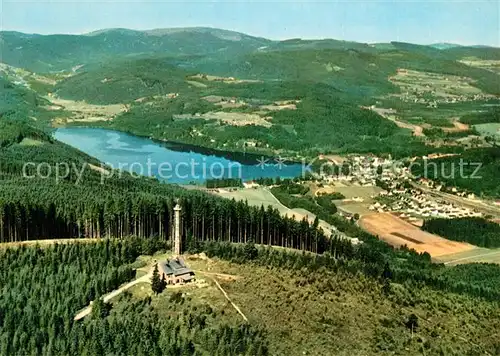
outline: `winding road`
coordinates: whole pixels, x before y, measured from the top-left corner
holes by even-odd
[[[142,283],[150,283],[152,276],[152,269],[149,273],[120,287],[120,288],[113,291],[107,294],[102,298],[105,303],[109,301],[123,292],[137,284]],[[92,306],[90,305],[84,309],[79,312],[74,318],[75,321],[79,320],[85,317],[90,314],[92,310]]]

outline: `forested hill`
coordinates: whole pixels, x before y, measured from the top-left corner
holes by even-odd
[[[414,166],[411,172],[417,177],[424,177],[424,170],[428,170],[427,177],[437,181],[449,187],[459,187],[478,196],[485,196],[489,197],[500,198],[500,186],[498,182],[500,171],[500,147],[492,147],[494,148],[474,149],[466,151],[460,155],[441,158],[430,160],[425,167],[425,163],[418,167]],[[440,170],[426,167],[441,167]]]
[[[205,55],[228,56],[255,50],[262,46],[266,46],[271,41],[234,32],[207,28],[188,28],[184,29],[141,31],[122,29],[103,30],[86,35],[47,35],[25,34],[17,32],[0,32],[0,51],[4,63],[38,72],[45,72],[67,70],[79,65],[110,60],[114,58],[128,56],[169,55],[176,56],[187,55],[201,56]]]
[[[47,102],[42,99],[34,92],[21,85],[15,84],[0,72],[0,117],[4,118],[9,117],[25,118],[34,115],[37,110],[38,106],[45,104]]]
[[[4,63],[38,72],[68,70],[75,66],[94,62],[99,62],[126,56],[150,56],[154,55],[171,56],[190,56],[221,60],[254,52],[297,51],[329,49],[373,54],[390,50],[404,50],[418,56],[438,57],[449,60],[455,60],[467,57],[474,57],[482,59],[500,59],[500,52],[499,48],[483,47],[453,47],[439,50],[432,46],[419,46],[397,42],[382,44],[369,44],[329,39],[321,40],[293,39],[282,41],[273,41],[236,32],[212,28],[195,27],[187,28],[160,29],[145,31],[140,31],[125,29],[106,29],[82,35],[66,35],[62,34],[52,35],[25,34],[20,32],[6,31],[0,32],[0,51]]]
[[[439,128],[451,128],[458,117],[483,111],[485,106],[497,104],[500,80],[494,61],[500,59],[500,49],[467,47],[442,49],[405,43],[367,44],[329,39],[272,41],[235,32],[206,28],[144,30],[110,29],[83,35],[31,35],[14,32],[0,32],[0,49],[5,63],[32,71],[10,80],[9,84],[31,104],[23,104],[23,111],[9,109],[7,113],[36,120],[37,125],[55,121],[55,125],[73,125],[106,127],[160,140],[169,140],[229,151],[254,151],[259,154],[280,154],[289,157],[314,157],[322,153],[369,152],[397,156],[422,155],[434,152],[461,151],[461,143],[456,143],[454,134],[467,138],[474,129],[449,134]],[[95,112],[84,104],[123,104],[123,111],[110,115]],[[64,105],[48,103],[49,98],[79,101],[83,111],[64,113]],[[394,112],[402,117],[403,124],[382,117],[383,109]],[[420,135],[423,124],[438,128],[433,137]]]
[[[177,66],[171,64],[169,60],[160,58],[144,58],[140,59],[127,59],[91,65],[87,66],[76,75],[60,81],[54,89],[60,97],[77,100],[85,100],[90,103],[103,104],[128,103],[140,98],[179,92],[184,95],[190,93],[190,86],[186,79],[191,73]]]

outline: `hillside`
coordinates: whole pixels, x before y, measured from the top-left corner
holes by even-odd
[[[58,96],[68,99],[77,100],[84,100],[91,103],[100,104],[128,103],[139,98],[157,95],[165,95],[169,93],[186,92],[189,88],[189,84],[185,81],[189,73],[178,67],[171,65],[168,60],[156,59],[139,59],[135,60],[120,60],[107,63],[90,65],[86,66],[77,74],[59,82],[54,89]]]
[[[432,179],[441,183],[445,186],[462,188],[481,197],[485,197],[500,198],[500,187],[498,183],[498,179],[500,170],[500,148],[494,147],[495,148],[475,149],[469,150],[460,155],[451,157],[445,157],[432,160],[419,166],[415,165],[412,172],[416,177],[423,177],[425,175],[428,179]],[[434,168],[435,167],[440,167],[440,169]]]
[[[352,272],[340,261],[322,265],[322,260],[290,251],[210,243],[203,247],[207,254],[186,256],[187,262],[196,272],[197,281],[194,285],[170,286],[161,294],[152,294],[150,283],[142,283],[107,304],[97,300],[100,296],[137,277],[151,266],[154,260],[166,258],[164,241],[152,238],[96,241],[92,242],[4,249],[0,253],[0,264],[3,268],[0,310],[2,314],[0,346],[1,353],[10,355],[39,354],[204,355],[241,355],[256,356],[279,355],[301,355],[404,354],[408,355],[435,354],[457,355],[476,354],[495,354],[498,350],[498,328],[500,321],[497,303],[453,293],[439,291],[423,286],[367,277]],[[498,277],[496,268],[479,265],[467,273],[476,279]],[[236,312],[216,286],[216,281],[249,319],[247,323]],[[72,316],[93,300],[92,314],[80,321],[74,321]],[[33,274],[43,274],[45,279],[33,283]],[[463,273],[463,267],[450,269],[450,275]]]
[[[234,57],[225,61],[214,63],[200,64],[201,71],[222,75],[250,79],[287,80],[297,80],[321,82],[338,89],[359,100],[365,96],[370,98],[398,91],[388,80],[388,77],[395,74],[399,68],[469,77],[476,81],[475,85],[488,93],[495,94],[500,94],[499,77],[483,69],[471,67],[457,61],[457,55],[424,46],[392,42],[392,50],[365,51],[356,46],[341,49],[303,49],[299,51],[274,51],[246,54],[240,57]]]
[[[28,123],[10,119],[0,124],[0,241],[14,243],[35,239],[84,238],[100,241],[95,244],[59,246],[43,250],[36,248],[14,249],[0,253],[0,263],[4,266],[2,300],[0,304],[2,333],[0,348],[6,354],[44,353],[49,354],[89,353],[178,354],[187,353],[232,355],[236,352],[246,355],[301,354],[314,351],[319,355],[392,352],[465,354],[474,352],[494,354],[498,348],[498,338],[491,330],[498,330],[498,265],[471,265],[449,268],[431,263],[430,256],[405,249],[395,250],[341,217],[332,217],[332,222],[343,232],[364,242],[356,247],[344,240],[327,238],[314,224],[281,216],[277,210],[219,198],[197,191],[189,191],[149,179],[117,174],[90,157],[56,141]],[[185,296],[168,290],[164,295],[148,297],[148,290],[139,288],[117,301],[111,310],[96,303],[93,315],[83,323],[71,321],[74,314],[92,300],[134,277],[133,261],[140,254],[151,254],[172,239],[172,210],[177,198],[183,207],[182,235],[186,236],[185,249],[195,253],[204,252],[215,262],[190,262],[198,269],[242,276],[234,282],[221,280],[221,284],[249,317],[250,324],[245,326],[214,287],[188,289]],[[53,172],[47,178],[22,178],[24,162],[48,163]],[[33,323],[40,323],[35,343],[23,341]],[[264,245],[282,246],[287,249],[255,248],[251,241]],[[32,277],[40,274],[47,278],[35,283]],[[90,339],[85,335],[97,333],[103,337]],[[60,162],[67,163],[72,170],[66,172]],[[30,176],[36,174],[33,167],[25,171]],[[141,240],[126,240],[132,234]],[[259,303],[254,306],[256,289]],[[288,251],[299,248],[302,253]]]
[[[153,55],[157,54],[177,56],[184,55],[212,55],[224,57],[254,50],[269,43],[271,41],[233,32],[214,29],[194,28],[188,29],[143,31],[138,31],[119,29],[104,30],[86,35],[34,35],[15,32],[0,32],[0,51],[3,63],[37,72],[47,72],[67,70],[79,65],[107,61],[120,57]]]
[[[282,151],[291,154],[333,150],[349,152],[374,150],[402,155],[410,149],[422,150],[423,146],[404,130],[373,112],[361,109],[358,105],[345,98],[344,93],[325,84],[302,80],[276,81],[250,81],[229,79],[213,80],[204,78],[170,65],[168,59],[150,59],[121,62],[109,65],[85,69],[80,73],[62,81],[55,87],[55,93],[60,97],[100,104],[125,103],[128,109],[111,120],[92,123],[107,128],[113,128],[160,140],[169,140],[228,150],[244,150],[248,142],[255,142],[254,148],[272,152]],[[324,128],[318,133],[317,127]]]
[[[34,92],[22,85],[13,83],[5,74],[0,73],[0,117],[19,117],[22,115],[28,115],[33,113],[44,101]]]
[[[29,92],[38,107],[44,107],[44,112],[26,115],[45,123],[50,120],[54,126],[88,125],[112,128],[162,140],[171,140],[231,151],[253,150],[260,153],[311,156],[321,152],[368,152],[389,153],[399,156],[425,153],[432,150],[457,151],[464,141],[487,146],[493,128],[457,126],[458,117],[481,113],[488,106],[498,104],[500,78],[497,69],[500,49],[485,47],[462,47],[438,48],[399,42],[368,44],[329,39],[319,40],[296,39],[272,41],[235,32],[209,28],[178,28],[141,31],[122,29],[106,29],[83,35],[32,35],[2,31],[0,44],[4,62],[14,66],[15,79],[7,78],[25,91],[30,88],[37,93]],[[123,106],[106,108],[84,107],[88,104]],[[480,133],[479,143],[473,140],[474,133]],[[360,106],[373,108],[371,113]]]
[[[226,152],[254,153],[257,157],[318,158],[317,165],[345,153],[378,154],[377,163],[389,156],[406,158],[440,152],[454,152],[429,163],[441,163],[435,177],[429,177],[423,165],[412,165],[413,173],[442,181],[444,193],[448,186],[460,187],[479,196],[500,198],[500,150],[496,145],[500,88],[499,48],[425,46],[396,42],[373,45],[327,39],[274,41],[209,27],[148,30],[108,29],[82,35],[33,35],[1,31],[0,37],[0,159],[0,355],[165,355],[169,356],[440,355],[500,355],[500,266],[495,264],[443,265],[403,244],[395,248],[365,230],[352,218],[337,214],[345,200],[373,199],[383,188],[360,186],[373,181],[391,191],[389,184],[405,178],[401,175],[383,184],[387,164],[372,166],[373,157],[351,157],[343,165],[331,165],[331,177],[349,168],[348,163],[357,159],[356,169],[363,172],[352,184],[320,185],[319,181],[306,187],[281,178],[260,180],[275,205],[223,198],[212,191],[175,185],[117,170],[57,140],[51,135],[52,127],[81,126],[115,129],[158,140],[186,143]],[[449,238],[486,247],[499,247],[499,225],[483,219],[427,220],[422,228]],[[154,293],[146,279],[156,263],[171,257],[170,248],[178,225],[187,264],[196,272],[196,284],[168,286],[161,294]],[[128,156],[152,157],[147,143],[128,144],[112,138],[102,146]],[[105,304],[99,298],[142,276],[131,289]],[[277,207],[304,212],[298,219],[283,214]],[[73,317],[90,304],[93,311],[81,321]],[[174,206],[180,205],[182,224],[175,224]],[[215,186],[231,180],[207,182]]]

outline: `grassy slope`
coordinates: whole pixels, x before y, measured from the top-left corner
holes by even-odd
[[[23,114],[28,114],[34,110],[38,106],[44,102],[32,91],[23,86],[15,84],[2,74],[0,74],[0,115],[5,116],[19,116]]]
[[[469,352],[486,349],[492,353],[496,352],[498,336],[489,330],[498,330],[498,308],[489,304],[448,293],[431,292],[424,288],[417,290],[396,285],[390,297],[382,296],[379,284],[362,277],[338,274],[327,277],[322,272],[315,277],[309,273],[299,275],[284,271],[272,272],[262,269],[238,272],[250,277],[226,287],[238,305],[251,306],[257,290],[259,303],[252,309],[256,314],[244,310],[254,317],[255,322],[270,330],[270,339],[276,353],[293,353],[300,349],[301,345],[310,345],[307,351],[317,344],[319,354],[331,354],[331,344],[340,345],[333,351],[341,354],[347,349],[349,354],[359,352],[371,353],[383,350],[396,350],[400,353],[409,351],[416,354],[425,346],[432,353],[441,352],[460,355]],[[50,148],[42,155],[39,147],[23,148],[13,144],[8,150],[15,157],[29,157],[41,160],[59,155],[62,150],[54,145],[43,145]],[[411,313],[416,313],[422,320],[421,328],[413,339],[403,324]],[[6,137],[18,142],[20,135],[13,129]],[[68,151],[71,159],[86,159],[83,155],[79,157]],[[251,281],[250,276],[259,276],[256,280]],[[325,282],[325,277],[331,282]]]
[[[487,92],[495,94],[500,93],[500,89],[497,76],[488,71],[470,67],[456,61],[456,56],[449,55],[445,52],[423,46],[404,44],[399,44],[395,49],[372,52],[354,49],[328,49],[292,51],[274,51],[248,54],[240,57],[231,58],[225,62],[215,63],[210,63],[200,66],[203,70],[223,75],[231,75],[244,78],[306,80],[318,81],[329,84],[359,99],[366,95],[379,95],[398,90],[387,81],[387,77],[395,73],[397,68],[403,68],[471,77],[477,81],[476,85]]]

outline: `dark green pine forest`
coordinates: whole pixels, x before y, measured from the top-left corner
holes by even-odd
[[[500,225],[482,218],[462,218],[460,219],[432,219],[424,222],[423,229],[427,231],[444,237],[451,240],[458,241],[468,242],[474,245],[489,248],[496,248],[500,247]]]
[[[203,355],[211,354],[226,355],[268,355],[267,343],[262,332],[248,325],[235,326],[216,322],[216,316],[208,310],[192,310],[182,318],[159,318],[147,299],[140,301],[129,300],[119,309],[114,309],[111,315],[109,305],[96,302],[88,319],[82,322],[73,322],[74,313],[96,298],[134,277],[135,272],[130,265],[140,254],[153,253],[162,245],[159,239],[137,239],[132,239],[58,245],[46,248],[14,248],[0,251],[1,282],[0,317],[0,354],[5,355]]]

